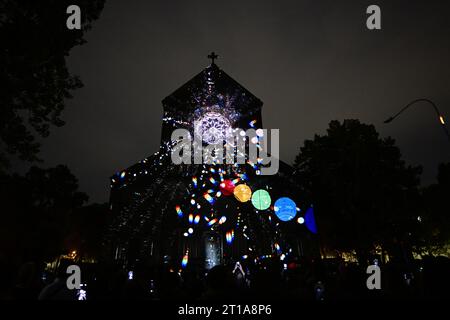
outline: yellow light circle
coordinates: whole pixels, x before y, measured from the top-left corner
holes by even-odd
[[[241,202],[246,202],[250,200],[252,195],[252,193],[251,188],[244,184],[239,184],[241,185],[236,186],[233,193],[236,199]]]

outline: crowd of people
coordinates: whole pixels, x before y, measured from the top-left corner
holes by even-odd
[[[258,301],[287,300],[318,301],[328,301],[374,299],[433,299],[448,298],[450,259],[442,257],[427,257],[412,266],[390,263],[380,266],[381,274],[381,290],[368,290],[366,283],[367,279],[366,266],[345,262],[341,260],[305,260],[299,259],[285,263],[275,259],[267,259],[258,263],[232,262],[216,266],[208,271],[194,261],[182,268],[168,264],[150,265],[142,263],[134,265],[131,271],[117,265],[99,264],[81,265],[81,285],[79,289],[70,290],[66,284],[68,276],[67,267],[72,261],[62,260],[57,271],[53,273],[45,270],[44,265],[28,262],[24,264],[15,272],[4,263],[0,264],[0,299],[5,300],[107,300],[112,299],[139,300],[222,301],[226,300],[243,301],[249,300]]]

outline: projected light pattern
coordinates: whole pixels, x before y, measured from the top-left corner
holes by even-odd
[[[206,194],[205,192],[204,197],[210,204],[213,204],[214,202],[214,198],[210,197],[212,196],[207,193]]]
[[[175,208],[178,216],[181,217],[183,216],[183,213],[180,206],[178,204]]]
[[[181,265],[184,269],[187,266],[189,258],[188,254],[189,252],[187,251],[182,260]]]
[[[234,230],[232,230],[226,233],[226,240],[228,244],[231,244],[233,242],[234,238]]]
[[[217,219],[215,218],[213,219],[208,222],[208,226],[210,226],[214,225],[217,221]]]
[[[195,134],[205,142],[208,144],[216,144],[221,142],[225,140],[231,133],[231,126],[229,120],[225,117],[219,113],[213,112],[208,112],[201,117],[195,124]]]

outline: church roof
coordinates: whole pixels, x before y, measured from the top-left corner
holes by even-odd
[[[241,111],[248,112],[255,109],[260,110],[263,102],[255,96],[221,69],[214,63],[211,64],[162,101],[164,107],[166,111],[184,111],[191,112],[199,107],[207,105],[219,104],[227,99],[221,99],[221,97],[227,96],[233,101],[233,105]]]
[[[247,129],[249,120],[257,119],[260,126],[262,128],[261,109],[263,102],[246,89],[212,62],[211,64],[171,94],[161,101],[164,107],[163,129],[167,119],[175,117],[179,122],[174,124],[182,123],[188,119],[190,121],[196,117],[196,113],[201,108],[213,106],[220,108],[234,110],[230,117],[236,116],[237,120],[236,123],[239,128]],[[162,139],[160,150],[154,154],[142,160],[128,168],[120,171],[111,177],[111,188],[120,188],[132,185],[142,177],[157,177],[171,165],[169,153],[170,147],[169,142]],[[290,172],[290,166],[280,161],[282,172]]]

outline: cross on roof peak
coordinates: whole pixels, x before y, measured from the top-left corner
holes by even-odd
[[[214,64],[214,60],[218,58],[218,56],[214,51],[210,53],[207,57],[210,59],[211,59],[211,64]]]

